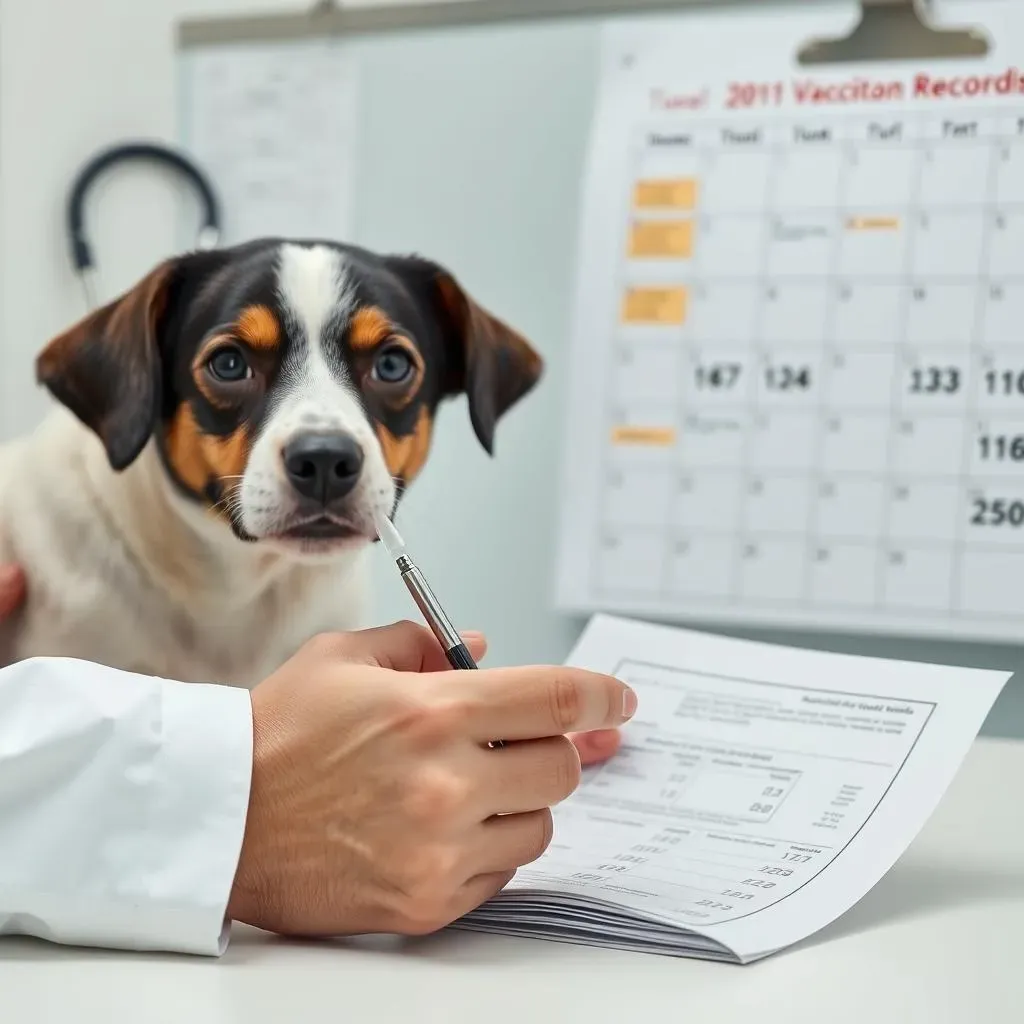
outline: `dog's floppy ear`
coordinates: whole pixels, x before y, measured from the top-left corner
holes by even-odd
[[[392,264],[417,278],[426,291],[440,321],[446,361],[442,392],[448,396],[466,392],[472,425],[481,444],[489,454],[493,454],[496,427],[500,418],[538,383],[543,371],[543,359],[525,338],[476,302],[448,271],[434,263],[414,257],[396,259]]]
[[[102,440],[112,467],[119,472],[135,461],[152,435],[157,420],[161,385],[161,362],[158,333],[178,263],[172,260],[161,264],[132,289],[96,311],[50,342],[36,360],[37,380]]]

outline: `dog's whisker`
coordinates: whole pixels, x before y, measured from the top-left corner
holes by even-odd
[[[240,494],[235,490],[223,496],[221,499],[211,506],[211,510],[216,512],[222,510],[230,514],[236,514],[241,512],[243,505]]]

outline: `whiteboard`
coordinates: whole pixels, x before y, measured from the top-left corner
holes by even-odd
[[[544,355],[548,370],[541,386],[500,425],[493,462],[478,448],[461,401],[441,411],[432,458],[405,500],[401,523],[414,553],[457,622],[489,633],[493,663],[562,660],[578,635],[588,609],[583,605],[555,614],[560,492],[565,464],[565,405],[572,381],[586,372],[569,344],[573,323],[582,180],[599,82],[602,20],[581,18],[571,21],[394,33],[335,43],[357,70],[359,95],[350,238],[384,251],[419,251],[448,265],[482,301],[523,331]],[[858,632],[848,619],[812,631],[792,621],[771,627],[739,617],[727,622],[702,605],[679,614],[651,609],[645,616],[785,642],[857,652],[994,667],[1016,663],[1016,648],[905,637],[891,631]],[[822,34],[841,34],[855,16],[855,4],[843,2],[770,8],[781,21],[794,11],[815,13]],[[377,619],[412,616],[408,595],[383,563],[378,576]],[[197,102],[190,63],[203,47],[192,46],[180,58],[181,141],[191,145],[191,110]],[[751,10],[742,4],[716,12],[724,39]],[[1001,728],[1024,735],[1024,706],[1014,721]],[[587,554],[559,572],[589,572]],[[472,495],[452,492],[455,480],[471,480]]]
[[[200,49],[189,53],[182,97],[188,149],[199,158],[226,201],[222,212],[221,243],[228,246],[260,236],[321,237],[343,238],[351,234],[355,185],[359,80],[357,64],[347,58],[345,48],[329,40],[315,39],[283,46],[273,43]]]

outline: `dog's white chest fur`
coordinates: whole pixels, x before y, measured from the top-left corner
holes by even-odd
[[[301,564],[236,540],[218,521],[176,494],[151,448],[121,475],[112,473],[98,439],[60,408],[33,435],[0,447],[0,561],[18,561],[28,573],[30,592],[24,612],[0,629],[0,663],[38,656],[61,656],[85,659],[128,670],[180,680],[252,686],[281,665],[310,637],[322,631],[358,628],[365,625],[366,552],[357,552],[326,564]]]

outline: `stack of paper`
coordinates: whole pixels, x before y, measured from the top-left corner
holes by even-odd
[[[554,841],[541,859],[522,871],[503,893],[458,923],[459,928],[746,963],[798,942],[836,919],[868,892],[903,853],[939,802],[1010,673],[885,661],[739,641],[601,616],[592,621],[570,659],[571,664],[615,674],[633,687],[639,695],[639,713],[626,728],[624,748],[612,761],[586,771],[578,791],[555,811]]]

